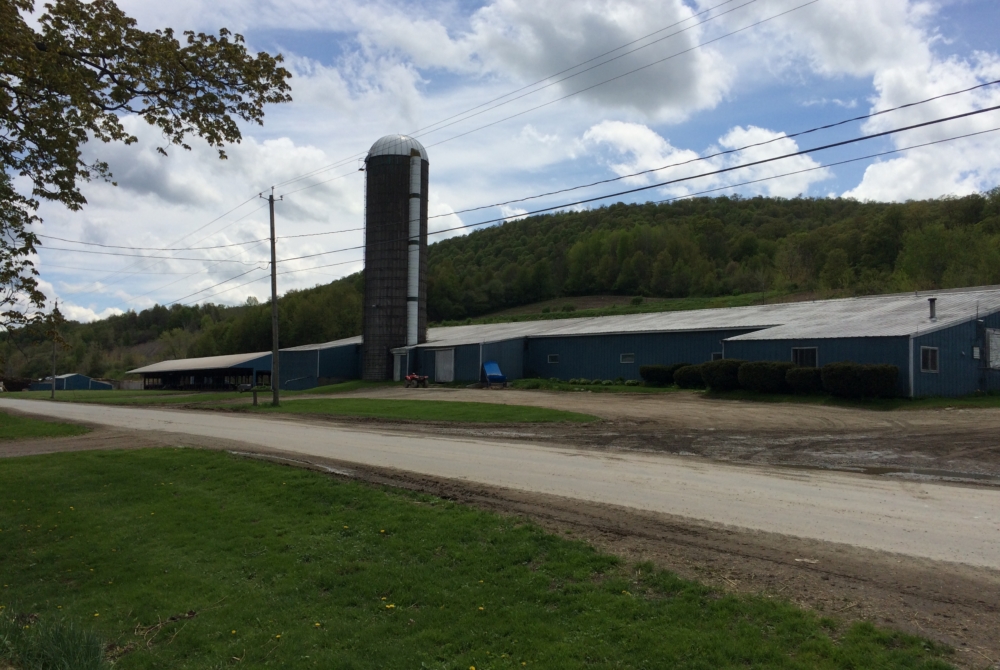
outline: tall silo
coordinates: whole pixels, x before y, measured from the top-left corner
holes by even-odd
[[[415,139],[402,135],[388,135],[375,142],[366,158],[365,295],[363,327],[362,377],[367,380],[388,380],[393,378],[393,349],[426,342],[426,268],[429,164],[425,148]]]

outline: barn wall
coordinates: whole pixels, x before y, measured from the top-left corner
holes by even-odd
[[[685,362],[694,364],[711,360],[713,352],[722,352],[722,339],[752,331],[748,329],[668,333],[614,334],[529,338],[527,352],[524,362],[524,375],[564,379],[578,378],[597,379],[640,379],[639,367],[643,365],[680,363]],[[634,354],[634,363],[621,363],[621,354]],[[549,354],[558,354],[559,363],[548,363]]]
[[[898,394],[909,396],[909,381],[907,373],[909,362],[909,337],[874,337],[872,338],[835,338],[780,340],[746,340],[726,341],[725,346],[725,358],[730,359],[740,359],[752,361],[772,360],[777,361],[792,361],[792,348],[803,347],[817,347],[817,363],[819,367],[830,363],[848,361],[865,364],[890,364],[899,367]]]
[[[510,381],[524,377],[524,362],[528,341],[524,338],[516,338],[509,340],[482,344],[482,362],[496,361],[502,372]]]
[[[988,369],[988,352],[985,337],[985,328],[995,329],[1000,327],[1000,313],[984,316],[982,325],[974,320],[935,332],[914,336],[913,342],[914,396],[962,396],[979,391],[1000,390],[1000,371]],[[937,373],[921,371],[921,347],[938,347],[939,369]],[[982,356],[977,360],[973,354],[973,347],[979,347]]]

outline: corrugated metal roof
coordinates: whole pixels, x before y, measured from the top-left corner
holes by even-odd
[[[525,337],[546,337],[739,329],[751,329],[755,331],[734,337],[729,340],[809,339],[910,336],[942,329],[1000,310],[1000,287],[976,288],[738,307],[612,316],[453,326],[429,329],[426,343],[420,348],[436,348],[485,343]],[[166,361],[129,371],[129,374],[212,369],[235,367],[260,357],[267,356],[269,352]],[[363,343],[360,335],[334,341],[288,348],[281,351],[313,351]],[[936,297],[937,319],[929,319],[929,297]]]
[[[197,358],[179,359],[164,361],[129,371],[125,374],[153,373],[218,369],[222,369],[239,366],[255,359],[270,355],[270,352],[257,352],[246,354],[237,354]]]
[[[281,349],[281,351],[312,351],[338,347],[343,346],[362,343],[362,335],[352,337],[324,343],[304,345]]]
[[[428,342],[421,347],[444,347],[495,341],[520,337],[539,337],[656,332],[673,332],[752,328],[754,332],[730,338],[736,340],[907,336],[941,329],[975,318],[977,313],[983,314],[1000,311],[1000,287],[987,287],[979,289],[951,290],[725,308],[495,324],[472,325],[428,329]],[[934,322],[929,319],[928,297],[937,297],[937,317]]]
[[[366,159],[376,156],[385,155],[397,155],[408,156],[412,155],[411,150],[416,149],[424,160],[428,160],[428,156],[426,151],[422,144],[414,138],[404,135],[397,134],[382,137],[373,144]]]

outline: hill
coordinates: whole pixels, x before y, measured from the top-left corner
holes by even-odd
[[[428,257],[428,311],[431,322],[520,318],[517,308],[540,303],[534,318],[576,315],[561,310],[577,298],[589,313],[664,310],[749,303],[806,293],[815,297],[1000,284],[1000,187],[984,194],[894,204],[838,199],[740,197],[700,198],[661,204],[614,205],[591,210],[530,217],[430,245]],[[270,308],[253,300],[241,306],[157,306],[88,324],[71,323],[63,330],[70,348],[60,351],[59,371],[110,377],[150,360],[265,350],[270,348]],[[358,274],[325,285],[286,294],[279,301],[283,347],[350,337],[360,333],[363,277]],[[51,370],[51,350],[40,327],[8,333],[2,349],[5,375],[38,377]]]

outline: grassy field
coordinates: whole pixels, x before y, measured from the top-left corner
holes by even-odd
[[[7,440],[73,436],[88,433],[90,429],[80,425],[47,421],[29,417],[10,414],[0,410],[0,441]]]
[[[108,404],[143,404],[181,402],[194,396],[210,394],[195,394],[177,391],[133,390],[114,390],[108,391],[86,390],[78,391],[56,391],[56,402],[74,402]],[[50,391],[24,391],[10,394],[10,398],[21,399],[41,399],[46,400],[50,398]]]
[[[487,403],[448,401],[348,398],[344,399],[297,399],[284,402],[277,408],[264,404],[257,407],[239,406],[240,411],[267,413],[302,414],[318,414],[335,416],[368,417],[395,420],[494,423],[531,423],[564,421],[573,422],[586,422],[598,420],[595,416],[545,408]]]
[[[668,386],[664,387],[613,385],[609,386],[589,384],[585,385],[571,384],[565,381],[554,381],[546,379],[521,379],[513,381],[512,386],[517,389],[524,390],[539,390],[573,392],[587,391],[601,393],[636,393],[649,394],[672,393],[680,390],[675,386]]]
[[[580,543],[548,534],[517,519],[489,514],[431,497],[333,480],[318,473],[236,458],[225,453],[166,449],[123,452],[89,452],[10,459],[0,471],[0,563],[3,567],[0,617],[10,645],[0,644],[0,655],[94,635],[118,656],[120,669],[256,667],[496,669],[610,667],[624,668],[945,669],[949,652],[923,640],[861,624],[847,626],[772,599],[721,594],[647,565],[629,565]]]

